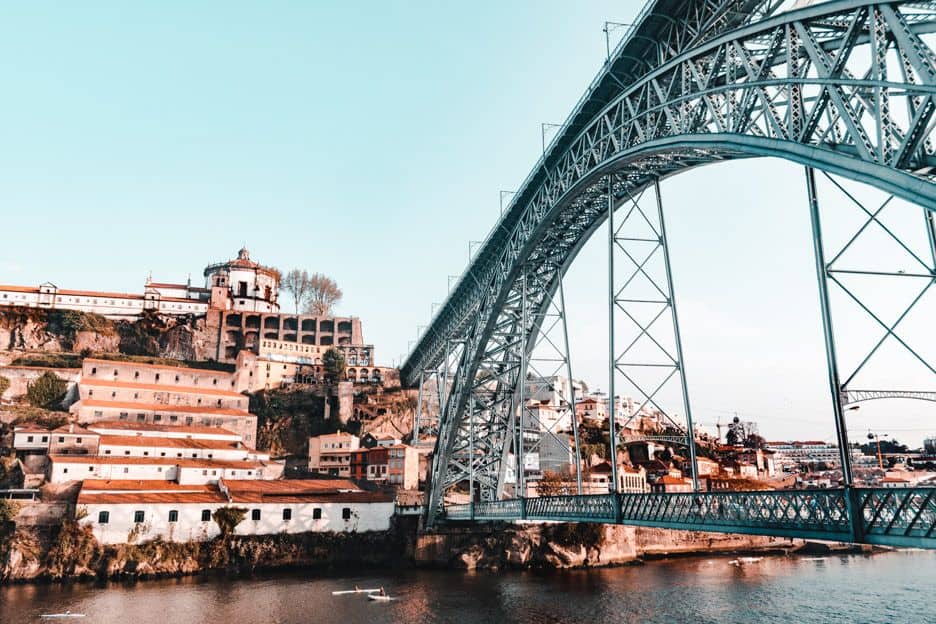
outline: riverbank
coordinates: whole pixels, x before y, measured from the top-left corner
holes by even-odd
[[[745,555],[787,554],[795,552],[866,552],[861,546],[815,543],[797,539],[596,524],[526,524],[492,523],[467,529],[456,527],[446,527],[418,536],[413,560],[420,567],[465,570],[485,570],[570,569],[608,567],[637,564],[645,560],[722,554]]]
[[[396,518],[391,531],[356,533],[314,533],[249,536],[233,535],[204,542],[175,543],[158,540],[136,544],[100,545],[88,529],[72,521],[45,531],[18,530],[0,553],[0,583],[129,580],[206,575],[244,576],[263,570],[297,569],[322,573],[338,570],[349,572],[386,568],[423,568],[467,571],[548,570],[610,567],[635,564],[646,560],[715,555],[862,552],[860,547],[809,543],[792,539],[593,524],[522,524],[492,523],[471,528],[445,527],[418,535],[416,518]]]

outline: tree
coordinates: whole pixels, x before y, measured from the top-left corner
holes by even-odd
[[[341,301],[343,294],[335,281],[331,278],[323,274],[316,273],[309,276],[309,291],[306,300],[305,313],[317,316],[331,316],[335,305]]]
[[[305,305],[311,291],[311,278],[306,270],[292,269],[284,275],[281,281],[281,287],[293,297],[296,315],[298,314],[301,306]]]
[[[344,379],[346,367],[344,356],[340,351],[334,348],[330,348],[324,353],[322,358],[325,376],[327,382],[334,383]]]
[[[212,514],[212,518],[218,526],[222,537],[226,537],[232,534],[238,525],[245,517],[247,509],[238,507],[220,507]]]
[[[67,382],[56,375],[51,371],[47,371],[36,380],[28,384],[26,396],[28,402],[34,406],[50,410],[59,410],[67,392]]]
[[[553,496],[564,495],[573,493],[567,480],[564,476],[556,472],[547,470],[543,472],[541,479],[536,484],[536,491],[539,496]]]

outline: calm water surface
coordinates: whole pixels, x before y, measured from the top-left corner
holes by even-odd
[[[189,579],[128,584],[53,586],[16,586],[0,588],[0,624],[38,623],[40,614],[68,610],[87,614],[86,618],[54,621],[94,624],[184,624],[192,622],[297,624],[412,623],[492,624],[506,622],[539,624],[564,622],[596,624],[664,622],[721,623],[936,622],[936,552],[897,552],[870,556],[839,556],[816,559],[779,556],[739,568],[728,564],[729,558],[693,559],[653,562],[643,566],[601,570],[542,573],[473,573],[410,571],[351,576],[273,575],[241,580]],[[332,596],[331,591],[355,587],[384,587],[400,600],[375,604],[358,595]]]

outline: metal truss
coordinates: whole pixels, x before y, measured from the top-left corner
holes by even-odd
[[[532,325],[529,337],[532,341],[528,353],[523,359],[521,379],[526,381],[518,383],[519,401],[522,416],[518,420],[517,435],[514,439],[514,449],[517,459],[517,478],[520,492],[526,492],[523,476],[525,472],[523,457],[525,453],[539,450],[545,437],[553,438],[561,445],[567,445],[568,441],[560,436],[559,423],[569,420],[573,435],[576,490],[580,495],[582,491],[582,463],[575,393],[569,349],[564,290],[561,275],[558,280],[558,292],[548,299],[537,322]],[[526,393],[526,382],[538,381],[549,384],[548,391],[553,392],[559,403],[550,407],[557,417],[551,422],[544,422],[539,415],[539,411]],[[541,278],[535,273],[529,273],[525,290],[537,289],[548,292],[550,285],[537,282]],[[556,388],[551,381],[558,377],[565,377],[568,381],[568,388]],[[532,428],[532,442],[528,444],[524,440],[528,426]]]
[[[445,517],[447,521],[478,521],[511,520],[611,523],[676,529],[766,535],[936,549],[936,488],[919,487],[898,489],[876,488],[809,490],[667,494],[617,494],[582,496],[558,496],[498,501],[472,507],[467,505],[447,507]]]
[[[841,393],[841,402],[845,405],[855,404],[860,402],[881,399],[910,399],[936,402],[936,392],[930,391],[909,391],[887,390],[846,390]]]
[[[620,211],[624,213],[618,224],[613,214],[609,214],[609,279],[611,310],[610,322],[613,327],[610,341],[612,366],[609,375],[609,397],[615,396],[617,385],[616,377],[622,377],[628,390],[637,394],[638,400],[619,428],[623,429],[648,408],[654,408],[677,429],[687,433],[683,441],[689,447],[692,483],[698,489],[695,455],[695,444],[670,261],[659,181],[654,180],[652,195],[648,189],[635,196],[629,195]],[[685,422],[677,419],[660,395],[677,382],[680,388]],[[626,331],[623,349],[618,349],[616,342],[622,328]],[[644,206],[643,199],[651,194],[654,201],[652,211]],[[616,259],[624,266],[623,275],[618,276]],[[616,411],[616,406],[609,400],[609,414]],[[617,448],[619,438],[616,434],[612,448]]]
[[[847,427],[844,406],[853,399],[866,400],[870,398],[921,398],[927,395],[936,396],[936,391],[914,392],[897,390],[866,392],[850,397],[849,384],[859,376],[880,352],[882,346],[889,342],[896,343],[933,376],[932,381],[936,382],[936,369],[900,330],[900,326],[924,299],[936,281],[936,252],[932,236],[927,236],[931,254],[925,260],[900,236],[882,220],[882,213],[892,204],[892,194],[878,206],[867,207],[830,175],[824,174],[833,188],[861,212],[863,223],[829,259],[825,246],[820,204],[815,172],[807,167],[806,176],[811,218],[830,388],[845,486],[852,485]],[[829,295],[833,285],[853,304],[882,329],[880,337],[855,365],[844,366],[837,352],[835,322]],[[882,231],[890,243],[900,250],[901,256],[912,263],[912,270],[885,270],[872,266],[856,266],[849,252],[875,231]],[[874,294],[887,282],[913,282],[915,295],[894,318],[885,321],[868,294]],[[866,287],[863,292],[857,288],[856,280],[864,281]],[[924,213],[924,225],[930,225],[929,213]],[[876,259],[862,257],[864,263]]]
[[[411,440],[413,446],[417,446],[428,440],[435,440],[438,436],[439,417],[445,402],[446,382],[445,368],[420,372],[418,387],[417,406],[414,415],[413,432]],[[427,384],[431,384],[432,389],[426,389]]]
[[[936,159],[932,142],[936,88],[936,64],[930,34],[936,31],[936,2],[877,3],[859,0],[837,0],[777,14],[778,3],[754,2],[654,1],[646,8],[534,168],[407,359],[402,370],[403,383],[415,386],[420,371],[438,367],[448,342],[457,336],[463,345],[441,421],[434,462],[429,510],[431,520],[441,504],[444,490],[474,473],[482,501],[497,497],[499,475],[515,425],[520,369],[532,343],[531,324],[541,317],[557,281],[587,239],[607,217],[607,205],[618,206],[657,181],[699,165],[741,158],[775,156],[874,186],[936,212],[933,176]],[[530,272],[549,289],[535,287],[526,293],[527,315],[522,314],[523,287]],[[481,445],[467,462],[470,421]]]
[[[688,446],[689,442],[687,436],[655,435],[623,435],[618,438],[622,444],[632,444],[646,442],[654,442],[677,445]]]

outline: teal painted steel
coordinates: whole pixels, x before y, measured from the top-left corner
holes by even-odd
[[[473,517],[470,504],[445,507],[445,521],[509,521],[514,520],[604,523],[686,530],[762,535],[936,549],[936,488],[864,488],[778,491],[558,496],[503,500],[475,504]],[[858,517],[851,518],[849,496],[854,495]]]

